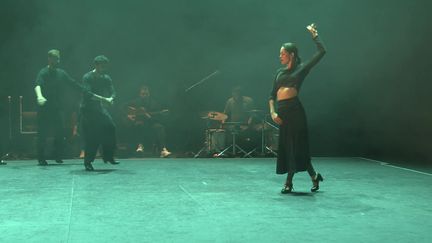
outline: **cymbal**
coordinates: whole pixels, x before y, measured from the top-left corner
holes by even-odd
[[[252,110],[246,111],[246,113],[264,113],[264,111],[263,110],[259,110],[256,109]]]
[[[245,124],[247,123],[241,122],[224,122],[223,125],[238,125]]]
[[[225,114],[220,112],[214,111],[208,111],[210,112],[206,112],[204,116],[200,117],[203,119],[208,119],[212,120],[221,121],[225,120],[229,117]]]

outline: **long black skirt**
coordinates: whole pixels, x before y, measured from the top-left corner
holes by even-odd
[[[278,108],[278,115],[283,121],[279,129],[279,139],[276,174],[292,173],[304,171],[311,167],[311,160],[309,150],[309,144],[307,122],[305,111],[298,97],[282,100],[277,102]]]

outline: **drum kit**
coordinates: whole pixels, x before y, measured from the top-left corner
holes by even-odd
[[[248,111],[250,117],[254,117],[256,121],[251,124],[247,124],[240,122],[226,122],[228,116],[222,112],[212,111],[203,112],[200,117],[206,122],[204,145],[194,156],[196,158],[203,154],[215,157],[220,157],[229,155],[235,157],[239,154],[243,157],[252,157],[252,155],[262,156],[273,155],[277,155],[278,137],[278,127],[269,119],[269,115],[261,110],[252,110]],[[246,129],[250,129],[257,133],[260,133],[260,142],[258,142],[248,151],[240,146],[238,136],[242,134]]]

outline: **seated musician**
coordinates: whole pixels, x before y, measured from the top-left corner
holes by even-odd
[[[138,145],[137,146],[136,152],[144,152],[144,141],[150,136],[157,150],[160,151],[160,157],[167,157],[171,154],[166,147],[166,133],[164,125],[162,125],[161,120],[164,114],[168,113],[168,110],[162,110],[160,105],[153,99],[152,99],[149,87],[145,85],[140,86],[139,97],[129,102],[126,108],[127,110],[127,117],[129,125],[133,130],[132,134],[133,134]]]
[[[250,115],[251,114],[247,112],[254,109],[254,103],[253,99],[247,96],[243,96],[241,87],[237,86],[232,89],[232,97],[229,98],[226,103],[224,112],[228,117],[226,121],[229,122],[241,122],[242,128],[246,128],[247,126],[251,124],[252,120]]]
[[[229,130],[235,128],[240,129],[239,138],[239,142],[240,146],[254,147],[256,142],[256,131],[253,130],[253,126],[256,122],[254,115],[251,111],[255,108],[253,98],[243,95],[241,87],[237,86],[232,89],[232,97],[229,98],[226,103],[224,112],[228,117],[224,123],[224,127]],[[227,140],[230,141],[230,139]]]

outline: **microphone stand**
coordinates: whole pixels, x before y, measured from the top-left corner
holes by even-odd
[[[198,158],[201,154],[202,152],[207,151],[205,152],[210,152],[210,145],[211,147],[210,140],[210,134],[207,127],[206,132],[204,145],[195,155],[194,153],[194,158]],[[219,74],[219,70],[217,70],[215,71],[189,87],[185,89],[185,93],[189,92],[191,90],[197,86],[203,83],[207,80],[216,75]]]
[[[186,89],[185,88],[185,92],[187,92],[194,88],[195,87],[203,83],[207,80],[213,76],[217,75],[219,72],[219,70],[216,70],[216,71],[207,76],[191,86]]]

